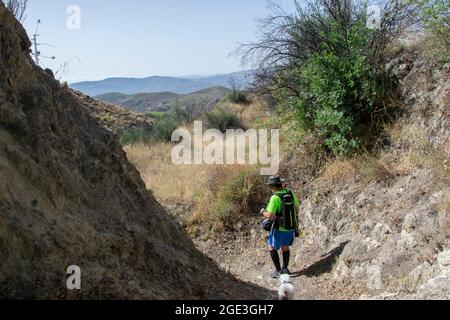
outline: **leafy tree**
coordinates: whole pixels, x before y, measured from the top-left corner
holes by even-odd
[[[300,83],[302,90],[303,97],[290,105],[297,110],[299,115],[298,119],[302,128],[313,132],[322,139],[324,144],[333,154],[341,156],[354,151],[361,145],[360,137],[362,130],[368,130],[374,112],[380,105],[378,100],[381,94],[378,82],[378,76],[374,69],[367,61],[367,54],[364,50],[370,38],[370,31],[361,23],[351,27],[346,40],[350,49],[348,54],[339,54],[326,48],[309,59],[300,69],[301,78]],[[336,25],[329,35],[331,41],[342,42]]]
[[[319,139],[325,149],[336,156],[344,156],[354,152],[363,146],[364,139],[381,131],[377,124],[390,114],[383,103],[386,92],[381,83],[388,83],[382,70],[385,59],[385,48],[407,28],[416,22],[415,8],[402,1],[388,0],[381,9],[380,25],[378,29],[371,29],[367,26],[369,1],[347,0],[319,0],[307,1],[304,5],[296,1],[296,10],[292,13],[286,13],[276,6],[272,15],[262,21],[259,41],[241,47],[244,62],[253,61],[258,68],[257,77],[257,85],[267,88],[270,94],[277,98],[282,107],[295,111],[301,130],[309,131]]]

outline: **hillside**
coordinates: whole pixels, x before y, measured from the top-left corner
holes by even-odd
[[[229,89],[222,87],[212,87],[188,94],[178,94],[169,92],[147,93],[142,93],[131,95],[127,95],[119,93],[108,93],[97,96],[95,98],[102,101],[114,104],[135,112],[143,113],[151,111],[162,112],[167,112],[177,101],[179,105],[190,110],[199,110],[203,109],[209,111],[229,92]]]
[[[119,92],[125,94],[136,94],[144,92],[148,93],[161,92],[173,92],[179,94],[186,94],[213,87],[218,86],[230,88],[232,80],[240,87],[245,89],[251,81],[253,76],[253,71],[243,71],[224,75],[218,75],[206,77],[193,77],[187,78],[165,77],[156,76],[145,78],[110,78],[99,81],[91,81],[75,83],[71,84],[70,87],[80,91],[87,95],[94,96],[112,92]]]
[[[195,249],[193,243],[146,189],[135,167],[129,163],[116,137],[91,115],[89,98],[73,92],[55,80],[51,75],[35,65],[30,56],[30,42],[24,29],[0,2],[0,128],[0,299],[71,299],[75,298],[106,299],[212,299],[267,298],[270,292],[253,285],[242,283],[220,270],[212,261]],[[67,267],[74,264],[79,265],[82,271],[82,290],[70,292],[66,287]]]
[[[119,107],[115,105],[96,100],[90,97],[84,95],[79,92],[69,89],[69,91],[89,113],[93,117],[106,129],[120,135],[129,130],[138,128],[143,130],[150,135],[152,131],[153,125],[152,121],[146,118],[142,115]]]

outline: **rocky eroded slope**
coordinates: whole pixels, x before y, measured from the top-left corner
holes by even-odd
[[[431,62],[422,56],[421,52],[413,47],[401,53],[386,66],[398,80],[402,98],[400,106],[402,114],[389,130],[388,143],[376,160],[370,160],[362,170],[356,170],[348,164],[342,168],[338,162],[327,177],[327,171],[318,179],[306,181],[300,172],[290,172],[292,182],[303,192],[302,212],[306,235],[298,249],[296,263],[306,279],[325,275],[332,291],[352,292],[352,288],[357,287],[361,298],[388,299],[450,299],[450,177],[449,173],[450,145],[450,89],[449,66]],[[289,172],[289,160],[285,167],[285,172]]]
[[[219,270],[213,262],[198,251],[176,222],[169,217],[146,189],[136,169],[128,161],[116,137],[88,112],[86,107],[91,101],[87,98],[72,92],[34,64],[30,56],[30,43],[24,29],[0,2],[0,298],[169,298],[218,299],[237,298],[266,298],[270,291],[240,282]],[[79,265],[82,271],[82,291],[69,291],[66,287],[66,268],[71,265]]]

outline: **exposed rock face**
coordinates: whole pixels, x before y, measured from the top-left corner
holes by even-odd
[[[450,299],[449,253],[450,243],[450,218],[448,208],[450,193],[448,170],[448,160],[450,156],[450,125],[449,121],[450,107],[450,90],[449,65],[430,64],[415,52],[404,52],[388,66],[399,79],[404,101],[403,114],[396,124],[402,129],[386,152],[395,162],[409,156],[423,158],[410,160],[418,162],[403,170],[399,170],[391,176],[364,182],[357,178],[331,183],[319,178],[297,188],[305,191],[301,212],[305,226],[306,235],[297,254],[297,265],[307,269],[311,278],[324,273],[330,273],[335,291],[344,291],[348,288],[359,287],[364,299]],[[328,253],[330,258],[325,266],[317,264],[318,260],[324,260]],[[414,154],[416,146],[420,146],[421,153]],[[302,180],[294,175],[291,181]],[[421,166],[428,161],[433,164]]]
[[[99,125],[86,109],[84,98],[58,83],[50,74],[35,66],[29,55],[30,43],[23,28],[0,2],[0,298],[167,298],[171,299],[182,298],[265,298],[267,291],[244,284],[221,272],[211,260],[199,253],[177,223],[168,216],[145,187],[137,171],[128,161],[119,143],[113,134]],[[82,271],[82,291],[69,291],[66,287],[66,268],[71,265],[79,265]]]

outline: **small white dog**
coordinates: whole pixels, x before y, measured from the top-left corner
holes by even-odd
[[[284,274],[280,276],[280,280],[281,284],[278,290],[278,294],[279,300],[293,300],[294,298],[294,287],[292,283],[291,278],[288,274]]]

